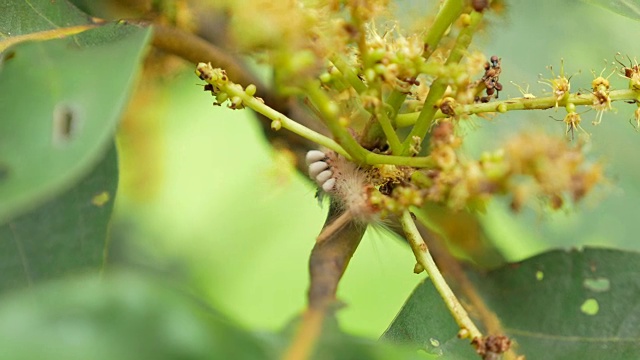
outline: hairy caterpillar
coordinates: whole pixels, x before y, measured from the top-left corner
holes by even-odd
[[[381,176],[380,169],[373,167],[364,168],[360,167],[334,152],[330,151],[326,153],[318,150],[310,150],[306,156],[306,161],[309,175],[323,192],[327,193],[342,209],[342,214],[322,231],[316,241],[321,242],[352,219],[362,224],[380,223],[382,218],[381,214],[384,198],[378,189],[389,181],[388,177]]]

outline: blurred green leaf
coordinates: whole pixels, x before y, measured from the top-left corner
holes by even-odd
[[[517,352],[533,359],[625,359],[640,358],[640,253],[616,250],[586,249],[582,251],[553,251],[502,268],[485,274],[469,273],[470,278],[489,307],[498,315],[506,332],[517,344]],[[457,329],[452,319],[442,319],[443,305],[430,282],[425,282],[417,288],[383,337],[394,342],[411,342],[434,351],[429,345],[429,339],[435,338],[445,345],[453,341],[452,335]],[[458,350],[452,349],[452,353],[456,354]]]
[[[39,359],[59,360],[89,359],[100,360],[155,359],[270,359],[269,351],[254,335],[242,330],[218,314],[203,307],[188,295],[166,287],[159,282],[129,273],[114,273],[102,278],[94,276],[48,283],[33,290],[13,294],[0,301],[0,346],[2,359]]]
[[[602,7],[617,14],[636,20],[640,20],[640,1],[636,0],[581,0],[590,4]]]
[[[401,359],[406,360],[432,358],[418,353],[409,347],[395,346],[375,340],[351,335],[345,332],[341,329],[335,316],[330,316],[324,320],[320,336],[317,340],[313,353],[310,359],[320,360],[339,359],[353,359],[372,360]],[[291,321],[281,334],[273,335],[265,334],[264,339],[269,341],[271,345],[278,353],[283,354],[291,344],[292,339],[297,335],[302,317],[297,317]]]
[[[389,327],[382,336],[382,340],[404,345],[411,345],[434,356],[444,356],[444,359],[472,359],[477,356],[467,340],[462,340],[457,337],[459,328],[449,313],[447,308],[429,279],[425,279],[422,283],[417,286]]]
[[[118,166],[115,145],[88,176],[71,189],[55,199],[30,212],[12,220],[0,228],[0,291],[33,284],[39,281],[58,277],[66,273],[84,270],[98,270],[102,268],[105,254],[108,226],[115,198],[118,179]]]
[[[115,271],[101,277],[94,275],[50,282],[26,291],[11,293],[0,301],[0,359],[30,359],[67,360],[84,359],[100,360],[155,359],[235,359],[278,359],[289,344],[289,335],[265,333],[257,335],[240,328],[216,311],[204,306],[190,295],[176,290],[157,280],[129,272]],[[412,350],[395,347],[372,340],[351,336],[340,331],[335,322],[330,321],[317,346],[313,359],[331,360],[354,359],[426,359]]]
[[[415,352],[415,350],[397,346],[395,346],[370,339],[355,336],[339,331],[341,332],[334,332],[324,333],[319,342],[312,358],[316,360],[341,359],[383,360],[392,359],[414,360],[431,358]]]
[[[90,16],[82,12],[70,3],[64,0],[51,1],[47,0],[0,0],[0,39],[4,39],[12,37],[60,28],[92,23]]]
[[[109,23],[97,28],[58,40],[22,42],[3,51],[0,73],[0,92],[4,95],[0,99],[0,210],[0,224],[21,212],[27,211],[64,190],[89,171],[109,145],[143,55],[143,51],[151,30],[123,23]],[[23,34],[61,26],[85,24],[88,18],[63,0],[56,1],[41,0],[29,2],[12,1],[0,3],[0,21],[4,39],[9,34]]]

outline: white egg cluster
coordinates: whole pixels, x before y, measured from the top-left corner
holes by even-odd
[[[311,150],[306,155],[309,176],[313,179],[321,190],[331,196],[333,204],[341,208],[344,213],[349,215],[344,219],[352,219],[359,223],[380,223],[379,208],[371,204],[369,196],[373,187],[370,180],[371,167],[361,167],[332,151],[325,152],[317,150]],[[344,223],[338,222],[337,227]]]
[[[330,166],[327,155],[323,152],[318,150],[311,150],[306,155],[306,163],[308,166],[308,171],[309,175],[317,184],[322,190],[328,193],[332,192],[336,184],[336,180]]]

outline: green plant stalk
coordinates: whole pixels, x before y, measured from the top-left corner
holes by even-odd
[[[469,115],[482,113],[501,112],[521,110],[537,110],[555,108],[557,99],[554,95],[549,97],[531,98],[515,98],[499,101],[462,105],[456,108],[458,116],[463,115]],[[628,89],[611,91],[609,95],[612,102],[617,101],[640,101],[640,92]],[[566,103],[572,103],[578,106],[591,106],[597,98],[592,94],[572,94],[567,98]],[[416,123],[421,113],[418,112],[397,115],[396,122],[397,128],[410,126]],[[436,119],[445,118],[449,117],[438,110],[434,117]]]
[[[425,46],[425,51],[424,58],[428,59],[439,43],[447,30],[460,15],[462,13],[463,1],[459,0],[446,0],[441,9],[436,16],[434,22],[428,31],[424,38]],[[406,95],[394,89],[387,99],[387,103],[394,111],[391,117],[395,126],[398,127],[397,118],[399,110],[406,99]],[[427,73],[433,75],[442,69],[441,64],[432,64],[426,63],[421,70],[423,73]],[[408,136],[407,141],[412,139]]]
[[[426,98],[424,106],[417,119],[415,125],[403,143],[403,155],[409,154],[412,140],[416,136],[423,140],[429,129],[436,113],[437,109],[436,103],[441,99],[447,87],[445,79],[439,76],[432,85]],[[470,21],[469,25],[462,29],[459,34],[453,49],[449,57],[446,62],[446,65],[458,63],[464,55],[473,38],[473,34],[483,17],[482,13],[473,11],[470,15]]]
[[[251,95],[247,94],[241,86],[231,83],[222,85],[221,90],[229,95],[230,98],[238,96],[244,105],[272,120],[274,123],[278,123],[284,128],[296,134],[327,148],[332,150],[350,160],[351,156],[335,141],[300,124],[268,106],[262,101]],[[220,84],[212,83],[216,86],[220,86]]]
[[[378,119],[388,141],[393,154],[400,155],[402,151],[402,144],[395,130],[396,126],[395,123],[395,119],[402,105],[406,99],[407,95],[399,91],[394,89],[387,97],[385,104]]]
[[[339,110],[337,104],[334,103],[320,87],[318,83],[314,81],[310,81],[304,88],[310,100],[314,105],[320,114],[323,121],[329,129],[338,143],[339,143],[355,162],[362,164],[365,163],[365,158],[368,151],[361,146],[346,129],[339,122],[337,116]]]
[[[446,82],[441,77],[432,84],[422,109],[419,114],[413,127],[410,133],[403,142],[402,154],[409,155],[411,146],[414,137],[419,137],[421,142],[423,140],[438,109],[436,102],[440,100],[446,90],[447,86]],[[396,124],[398,120],[396,117]],[[421,136],[417,134],[423,134]]]
[[[402,144],[391,122],[383,105],[382,109],[377,112],[376,117],[382,129],[389,144],[392,154],[400,155],[402,148]]]
[[[465,66],[458,63],[449,66],[445,66],[442,64],[435,61],[428,61],[420,66],[420,73],[436,77],[445,76],[448,74],[451,74],[459,72],[466,72]]]
[[[384,111],[380,111],[373,115],[374,115],[380,126],[373,129],[374,133],[370,134],[366,134],[375,137],[380,137],[384,135],[388,142],[393,154],[399,154],[401,151],[402,145],[389,118]],[[363,83],[357,75],[348,65],[341,56],[335,55],[331,60],[334,65],[343,74],[343,79],[340,81],[347,86],[351,86],[356,92],[360,94],[368,90],[367,86]],[[368,111],[362,108],[360,103],[356,104],[364,111]]]
[[[309,81],[305,87],[310,99],[315,106],[324,122],[338,140],[337,142],[296,122],[279,112],[266,105],[262,99],[254,97],[255,86],[251,94],[241,86],[230,81],[223,70],[213,67],[209,64],[199,63],[196,69],[196,75],[201,79],[206,81],[214,87],[220,94],[224,93],[227,99],[231,99],[234,105],[248,107],[272,120],[272,127],[276,130],[283,127],[307,139],[332,150],[343,156],[348,160],[361,164],[373,165],[382,164],[398,165],[416,167],[434,167],[434,160],[430,157],[410,157],[375,154],[362,147],[339,122],[337,118],[339,111],[337,107],[321,89],[317,81]]]
[[[372,165],[388,164],[392,165],[407,166],[418,168],[434,168],[436,165],[435,161],[433,160],[431,156],[417,157],[398,156],[377,154],[372,152],[367,152],[365,159],[365,164]]]
[[[379,110],[376,116],[377,123],[372,125],[364,135],[365,142],[372,142],[372,139],[375,139],[384,135],[388,142],[393,154],[400,155],[402,148],[402,144],[395,130],[396,128],[394,119],[405,100],[407,95],[396,90],[392,90],[386,101],[384,101],[383,109]],[[388,125],[382,123],[389,121]]]
[[[342,74],[345,79],[354,89],[358,94],[360,94],[367,90],[367,87],[358,76],[347,63],[341,55],[335,55],[331,57],[331,62]]]
[[[430,253],[415,224],[411,214],[408,210],[405,210],[400,219],[401,225],[418,263],[425,269],[433,284],[443,300],[461,330],[459,334],[465,334],[472,339],[482,339],[482,334],[470,318],[468,314],[446,282],[436,265]]]
[[[310,82],[305,88],[307,95],[322,116],[322,119],[337,141],[350,156],[350,160],[360,164],[372,165],[383,164],[387,164],[417,167],[417,168],[434,167],[434,162],[430,156],[418,157],[398,156],[377,154],[369,151],[362,147],[353,137],[346,128],[341,125],[337,119],[332,100],[322,90],[316,82]]]
[[[433,23],[424,38],[425,48],[425,59],[428,59],[435,50],[447,30],[460,15],[462,12],[463,4],[463,0],[446,0],[437,15]]]
[[[393,112],[389,115],[391,119],[395,119],[399,112],[399,110],[406,100],[407,94],[401,92],[397,90],[393,90],[388,96],[386,100],[386,103]]]
[[[377,117],[379,123],[384,133],[393,154],[400,155],[402,151],[402,144],[395,130],[395,118],[397,115],[400,108],[406,99],[407,95],[399,91],[394,89],[383,103],[384,105]]]
[[[360,58],[363,64],[369,64],[369,48],[366,39],[366,24],[367,20],[360,17],[362,10],[363,6],[358,4],[358,2],[348,3],[350,10],[351,19],[357,30],[357,44]]]

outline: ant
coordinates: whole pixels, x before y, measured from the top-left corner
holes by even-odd
[[[487,102],[495,95],[496,100],[499,96],[499,92],[503,90],[503,86],[499,81],[499,77],[501,73],[501,59],[494,55],[484,65],[485,72],[480,81],[486,86],[486,91],[487,97],[479,98],[483,102]]]

